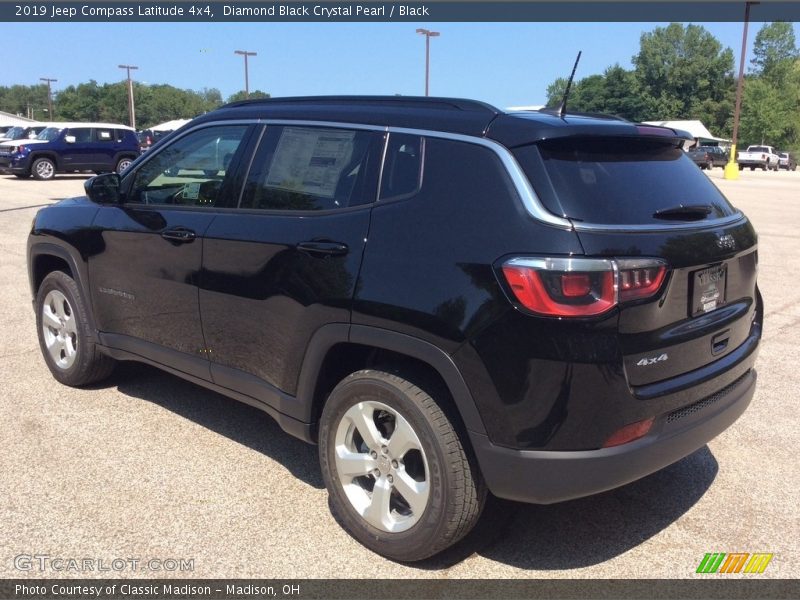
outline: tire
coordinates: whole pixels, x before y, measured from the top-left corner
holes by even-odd
[[[54,271],[45,277],[36,294],[36,322],[40,348],[47,365],[56,380],[68,386],[84,386],[107,378],[113,370],[116,361],[99,351],[92,339],[86,305],[74,280],[64,272]]]
[[[480,472],[468,453],[453,423],[429,393],[408,380],[381,370],[362,370],[348,376],[337,385],[325,404],[320,421],[319,440],[319,458],[333,516],[348,533],[369,549],[390,559],[410,562],[428,558],[454,544],[467,534],[479,520],[487,494]],[[373,501],[376,489],[382,490],[381,498]]]
[[[767,171],[769,167],[768,164],[766,164],[761,167],[763,169],[761,170],[765,172]]]
[[[116,166],[115,170],[117,173],[121,173],[130,166],[133,161],[134,160],[128,157],[124,157],[119,160]]]
[[[31,165],[31,171],[34,178],[38,180],[50,180],[54,178],[56,170],[54,162],[48,158],[36,158]]]

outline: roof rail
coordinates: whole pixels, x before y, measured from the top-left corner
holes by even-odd
[[[303,96],[299,97],[286,97],[251,99],[234,102],[224,105],[225,108],[244,106],[259,105],[277,106],[283,104],[293,104],[346,105],[401,106],[449,110],[474,111],[496,115],[502,113],[500,109],[486,103],[474,100],[455,98],[412,96]]]

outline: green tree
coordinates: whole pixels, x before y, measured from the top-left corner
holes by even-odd
[[[745,82],[742,103],[742,110],[740,124],[740,148],[752,144],[767,144],[780,147],[784,146],[790,141],[792,126],[789,116],[791,109],[791,102],[772,82],[762,77],[748,77]]]
[[[758,32],[754,40],[752,65],[755,74],[766,78],[774,84],[779,84],[783,83],[792,70],[794,64],[799,56],[792,24],[783,22],[765,23]]]
[[[44,121],[52,120],[45,111],[48,107],[47,86],[43,84],[33,85],[34,86],[19,85],[15,85],[8,87],[4,86],[0,87],[0,110],[13,114],[27,117],[31,111],[35,119]]]
[[[560,77],[547,86],[546,91],[547,100],[545,105],[549,108],[554,108],[558,107],[562,100],[567,84],[567,79],[563,77]]]
[[[573,83],[568,102],[568,111],[579,112],[602,113],[620,116],[630,120],[642,120],[646,118],[638,91],[638,85],[633,73],[616,64],[607,69],[602,75],[591,75]],[[547,107],[556,108],[562,100],[567,81],[565,78],[558,78],[547,87]]]
[[[639,53],[633,57],[634,71],[645,110],[651,119],[700,119],[713,130],[724,128],[725,124],[712,108],[717,103],[730,103],[734,89],[733,69],[734,65],[733,52],[728,48],[723,48],[720,42],[702,26],[673,23],[666,27],[660,27],[641,35]]]
[[[248,97],[243,89],[228,97],[226,103],[236,102],[248,99]],[[249,99],[254,99],[269,98],[270,94],[260,90],[256,90],[249,93]]]

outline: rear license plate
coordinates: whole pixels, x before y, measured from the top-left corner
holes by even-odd
[[[692,273],[692,316],[695,316],[712,311],[725,303],[726,286],[727,276],[727,265],[719,265]]]

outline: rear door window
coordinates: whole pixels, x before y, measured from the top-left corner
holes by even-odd
[[[268,126],[252,164],[240,206],[242,208],[267,210],[316,211],[342,209],[375,201],[377,176],[377,151],[382,137],[374,132],[340,128],[284,126]]]
[[[626,225],[668,223],[653,216],[659,210],[691,205],[707,205],[712,210],[707,218],[712,219],[734,214],[735,210],[702,171],[672,141],[647,138],[570,137],[551,140],[517,148],[513,152],[541,200],[550,211],[579,222]]]
[[[95,131],[95,141],[103,143],[113,143],[115,140],[115,132],[113,129],[103,128],[96,128]]]

